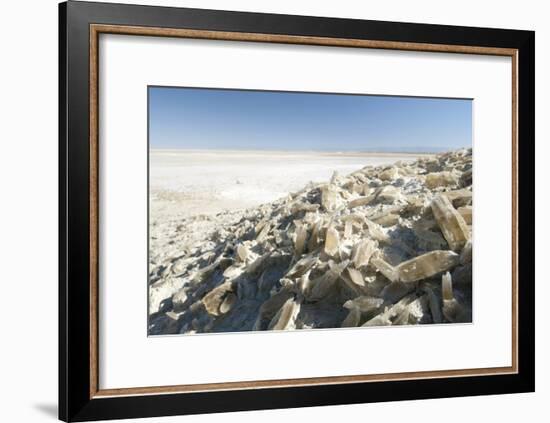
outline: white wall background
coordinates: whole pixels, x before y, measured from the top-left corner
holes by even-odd
[[[24,2],[3,2],[1,6],[0,44],[2,53],[0,65],[0,133],[2,146],[0,157],[0,304],[2,338],[0,352],[0,420],[10,422],[39,422],[56,420],[57,380],[57,2],[52,0],[28,0]],[[547,414],[545,401],[550,397],[549,365],[550,345],[547,328],[550,318],[545,309],[550,287],[542,266],[549,251],[546,240],[550,238],[550,230],[544,220],[549,202],[546,197],[548,180],[544,165],[550,154],[550,127],[545,117],[550,109],[550,82],[543,76],[550,74],[550,30],[545,2],[534,0],[513,1],[503,0],[444,2],[433,0],[366,2],[319,0],[314,1],[268,0],[260,2],[250,0],[152,1],[148,4],[369,19],[525,29],[536,30],[537,75],[544,77],[537,78],[537,217],[537,358],[537,393],[530,394],[313,408],[152,419],[142,421],[181,422],[215,422],[223,419],[227,422],[271,422],[304,420],[331,421],[348,419],[423,422],[444,420],[448,423],[474,421],[487,417],[494,421],[513,422],[529,417],[541,422]]]

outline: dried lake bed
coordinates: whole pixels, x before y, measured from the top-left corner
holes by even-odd
[[[276,200],[294,191],[302,189],[310,182],[317,183],[328,180],[335,171],[344,175],[368,165],[377,165],[393,163],[399,161],[412,161],[419,157],[426,157],[430,155],[398,153],[366,153],[308,152],[209,150],[169,150],[151,149],[150,154],[150,218],[152,222],[175,219],[203,214],[214,214],[224,211],[237,210],[256,206]]]

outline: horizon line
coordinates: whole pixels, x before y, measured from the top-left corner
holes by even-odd
[[[462,147],[447,149],[420,148],[416,149],[407,148],[399,149],[400,148],[385,149],[379,148],[358,150],[318,149],[291,149],[263,148],[201,148],[157,147],[149,146],[149,150],[154,150],[177,151],[183,150],[190,151],[223,151],[246,152],[286,152],[290,153],[294,152],[298,153],[303,152],[330,153],[341,154],[359,154],[363,153],[380,154],[435,154],[466,149],[470,149],[473,147]]]

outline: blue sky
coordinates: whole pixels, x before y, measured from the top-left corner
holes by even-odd
[[[306,93],[189,88],[149,87],[149,140],[151,148],[226,149],[350,151],[441,151],[471,146],[472,130],[472,101],[465,99],[449,99]]]

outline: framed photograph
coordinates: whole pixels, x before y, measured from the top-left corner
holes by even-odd
[[[534,391],[534,32],[523,31],[69,1],[60,5],[59,148],[60,153],[59,416],[64,422],[524,392]]]

